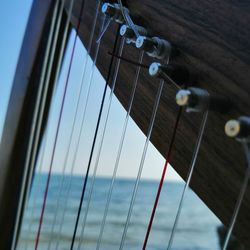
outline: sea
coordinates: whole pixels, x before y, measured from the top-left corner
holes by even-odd
[[[38,244],[38,250],[52,249],[69,250],[72,242],[72,238],[84,180],[85,176],[64,176],[54,173],[51,177],[47,199]],[[220,250],[217,232],[217,228],[221,224],[217,217],[211,212],[192,190],[188,190],[185,197],[182,211],[174,238],[172,248],[174,250]],[[74,249],[81,249],[92,250],[96,249],[98,240],[100,233],[100,227],[103,217],[108,192],[111,182],[111,178],[105,177],[98,177],[94,179],[89,177],[81,212],[81,214],[74,244]],[[121,179],[117,178],[115,182],[111,201],[101,242],[100,249],[107,250],[118,250],[119,248],[127,216],[135,181],[135,179]],[[164,183],[152,228],[148,242],[147,249],[158,250],[166,250],[176,214],[177,209],[184,186],[184,182],[170,182]],[[159,181],[151,180],[141,180],[139,186],[127,234],[125,240],[124,249],[131,250],[137,250],[142,248]],[[44,196],[45,185],[47,178],[47,174],[37,174],[33,181],[32,188],[20,231],[17,250],[34,249]],[[86,208],[89,200],[89,206],[88,213],[86,213]],[[92,193],[90,187],[93,186]],[[84,215],[86,219],[84,224]]]

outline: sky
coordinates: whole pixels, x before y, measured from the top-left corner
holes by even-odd
[[[18,58],[20,48],[22,41],[25,28],[31,5],[31,0],[24,0],[20,1],[16,0],[0,0],[0,8],[1,12],[0,19],[0,58],[0,66],[1,70],[0,79],[0,134],[1,136],[4,119],[9,97],[11,87]]]
[[[52,171],[55,172],[61,172],[65,170],[69,174],[72,170],[72,166],[74,166],[73,174],[83,174],[86,170],[87,163],[88,161],[98,114],[100,107],[100,103],[105,83],[103,78],[87,54],[80,40],[77,40],[76,49],[69,81],[69,86],[66,97],[56,150]],[[31,4],[31,0],[26,0],[20,1],[14,0],[10,1],[4,0],[0,2],[0,8],[2,12],[0,26],[1,37],[0,42],[0,64],[2,73],[0,75],[0,136],[2,129],[7,105],[19,52]],[[96,160],[107,111],[110,90],[108,90],[96,146],[91,167],[91,173],[96,163],[98,166],[97,174],[101,176],[110,176],[113,172],[115,161],[125,119],[126,112],[116,97],[113,98],[105,135],[98,165]],[[74,34],[73,32],[68,43],[60,77],[58,83],[53,100],[47,132],[43,143],[44,147],[44,157],[42,157],[42,149],[37,165],[38,171],[46,171],[48,170],[58,117],[59,112],[61,105],[63,89],[65,85],[66,76],[69,66],[69,58],[71,53]],[[118,170],[118,177],[132,178],[136,177],[141,158],[144,145],[146,138],[135,123],[130,118],[128,126]],[[151,143],[148,150],[142,174],[142,178],[153,179],[159,179],[161,175],[162,170],[165,160],[154,147]],[[72,142],[70,148],[70,136],[72,129],[74,117],[76,110],[76,105],[82,80],[83,76],[83,89],[80,101],[80,106],[75,125]],[[180,180],[180,178],[170,166],[167,172],[166,180]],[[86,107],[85,118],[83,123],[81,137],[80,136],[81,121],[84,113],[84,108],[86,104],[86,94],[90,83],[90,92],[89,101]],[[76,145],[79,139],[79,149],[76,151]],[[87,74],[83,75],[85,64]],[[69,148],[69,156],[66,160],[67,151]],[[15,13],[10,20],[10,13]],[[91,72],[93,72],[92,82],[91,80]],[[76,156],[74,165],[74,154]],[[8,27],[16,27],[11,29]]]

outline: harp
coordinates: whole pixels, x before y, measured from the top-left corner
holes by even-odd
[[[41,150],[53,94],[56,88],[62,65],[62,60],[70,30],[73,26],[76,33],[75,39],[79,38],[103,77],[115,95],[135,122],[151,142],[195,192],[222,222],[228,227],[233,224],[233,235],[248,249],[250,245],[249,230],[249,187],[248,182],[249,174],[246,165],[246,158],[249,164],[249,96],[249,39],[250,31],[246,28],[249,21],[250,4],[246,1],[231,1],[213,2],[202,1],[142,0],[121,2],[83,1],[46,1],[34,0],[18,63],[7,113],[0,149],[1,180],[0,193],[0,217],[2,232],[0,236],[1,249],[16,249],[21,228],[23,215],[30,193],[35,166]],[[200,136],[198,156],[190,175],[189,163],[191,162],[199,132]],[[176,95],[178,91],[177,101],[182,106],[188,103],[187,99],[195,96],[190,109],[198,112],[187,112],[176,104]],[[227,126],[227,134],[240,138],[240,142],[225,135],[224,126],[228,120],[243,117],[238,120],[231,121]],[[130,99],[136,77],[137,84],[132,110],[130,104]],[[126,39],[131,43],[124,48],[125,54],[120,50]],[[240,198],[240,204],[236,220],[232,221]],[[125,23],[123,38],[118,33]],[[85,198],[80,195],[80,211]],[[93,42],[99,40],[95,46],[89,46],[89,40]],[[152,204],[153,213],[157,207],[157,202]],[[35,243],[36,250],[39,245],[39,236]],[[196,110],[196,104],[200,102],[201,106]],[[78,225],[80,213],[75,219]],[[106,3],[103,13],[100,8]],[[73,240],[77,232],[72,232]],[[139,25],[132,29],[131,24]],[[148,224],[153,223],[153,216]],[[148,68],[153,76],[149,76]],[[60,134],[56,130],[56,138]],[[102,21],[105,13],[107,18]],[[178,92],[181,86],[183,92]],[[90,151],[90,158],[94,157]],[[63,100],[66,94],[66,85]],[[56,144],[51,153],[56,149]],[[50,175],[47,180],[49,185]],[[141,38],[137,37],[137,31]]]

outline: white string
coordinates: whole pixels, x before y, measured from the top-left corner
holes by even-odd
[[[117,80],[117,78],[120,66],[121,59],[118,59],[116,65],[114,76],[112,84],[112,88],[110,93],[108,105],[108,108],[105,120],[103,131],[102,131],[100,143],[98,149],[96,161],[94,167],[93,176],[92,174],[90,189],[85,211],[84,216],[82,223],[82,227],[80,235],[80,239],[81,239],[78,246],[78,250],[79,250],[83,241],[84,232],[85,228],[91,200],[94,186],[95,182],[96,175],[99,162],[102,148],[107,126],[111,106],[115,88]],[[118,54],[119,58],[122,54],[125,42],[125,38],[123,37],[121,41],[121,42]]]
[[[53,44],[52,46],[52,41],[53,32],[52,31],[55,25],[55,21],[56,13],[53,17],[51,27],[51,29],[48,40],[48,45],[49,45],[46,50],[44,62],[44,66],[42,70],[40,84],[44,82],[45,78],[45,74],[49,57],[49,52],[51,48],[52,47],[54,47],[55,42],[56,44],[56,39],[54,39]],[[42,145],[42,152],[40,155],[40,161],[38,161],[37,165],[38,170],[35,174],[40,174],[42,167],[44,159],[45,148],[47,143],[47,141],[46,130],[45,133]],[[34,209],[36,201],[36,199],[33,199],[33,202],[31,208],[33,208],[31,212],[31,216],[29,217],[33,218],[34,213]],[[61,8],[59,12],[59,19],[57,22],[57,26],[60,26],[60,19],[62,12],[63,9],[61,5]],[[30,222],[28,226],[28,233],[31,228],[32,220],[30,220]],[[54,55],[50,57],[50,63],[48,64],[52,63]],[[40,183],[41,182],[40,178],[41,179],[40,175],[38,177],[38,178],[37,182]],[[54,11],[58,8],[59,0],[56,5]],[[25,206],[29,206],[28,204]],[[27,247],[26,245],[25,250]],[[55,34],[57,33],[56,31]],[[38,196],[33,196],[36,197]]]
[[[34,195],[40,192],[41,184],[41,172],[43,164],[45,151],[46,146],[47,142],[47,129],[46,129],[41,147],[41,151],[39,157],[39,159],[37,163],[38,169],[37,173],[35,173],[38,179],[37,178],[36,182],[34,177],[33,183],[35,181],[35,185],[33,186],[37,188],[32,192],[34,193],[32,201],[32,204],[27,203],[27,207],[26,207],[25,211],[28,211],[29,206],[31,211],[31,212],[29,216],[29,220],[27,232],[26,234],[29,235],[31,234],[31,227],[33,223],[33,222],[35,207],[37,205],[36,201],[37,201],[36,197],[38,196]],[[27,250],[28,246],[28,240],[26,240],[25,243],[24,249],[26,249]],[[25,223],[23,220],[22,229],[21,231],[24,230]]]
[[[172,246],[178,223],[183,205],[184,198],[187,190],[190,184],[193,172],[197,159],[200,148],[206,125],[209,111],[208,110],[204,112],[201,124],[199,131],[195,148],[190,166],[188,176],[188,178],[185,184],[181,198],[178,208],[174,223],[171,233],[168,245],[167,250],[170,250]]]
[[[100,43],[101,40],[103,36],[106,32],[111,22],[111,18],[107,18],[107,20],[105,24],[104,23],[104,27],[96,42],[96,43]]]
[[[234,227],[238,216],[239,210],[240,212],[241,205],[243,201],[244,195],[245,195],[249,180],[250,176],[250,148],[249,150],[250,145],[245,141],[243,141],[242,144],[247,161],[247,168],[242,186],[236,203],[234,212],[231,220],[227,234],[225,240],[223,247],[223,250],[226,250],[228,246],[232,233]]]
[[[164,80],[160,80],[160,84],[159,85],[158,90],[155,101],[153,110],[149,127],[146,140],[144,147],[142,156],[139,168],[137,177],[132,195],[132,196],[125,225],[119,249],[122,250],[124,246],[126,236],[127,232],[129,226],[132,213],[136,197],[139,184],[143,168],[146,155],[151,136],[154,124],[155,119],[159,104],[161,96],[164,83]]]
[[[128,10],[125,8],[124,8],[121,0],[118,0],[118,4],[119,3],[122,14],[126,23],[134,32],[136,36],[137,37],[141,36],[140,35],[130,16]]]
[[[62,229],[64,223],[65,215],[68,203],[69,194],[71,189],[72,183],[72,179],[75,167],[76,160],[78,153],[80,144],[80,140],[82,136],[83,128],[83,127],[85,120],[86,111],[88,107],[89,103],[89,95],[91,91],[91,87],[93,83],[93,79],[94,73],[96,69],[96,63],[99,51],[100,45],[102,43],[98,43],[97,45],[95,54],[94,59],[92,65],[92,67],[90,79],[90,83],[87,97],[81,121],[79,136],[78,136],[74,153],[73,157],[73,161],[71,166],[70,173],[69,185],[66,191],[66,196],[65,203],[62,209],[62,219],[60,220],[59,231],[57,239],[56,249],[58,249],[59,242],[61,237]],[[105,19],[103,19],[101,30],[103,29]]]
[[[78,92],[77,103],[73,120],[73,122],[70,134],[70,138],[67,146],[67,150],[64,158],[63,165],[62,173],[62,177],[59,184],[58,194],[57,196],[55,212],[52,224],[48,249],[52,248],[51,247],[52,239],[55,226],[58,215],[59,206],[59,202],[61,198],[62,191],[65,181],[65,174],[66,168],[68,161],[70,149],[72,144],[73,136],[75,129],[77,117],[79,110],[83,89],[84,84],[84,80],[86,73],[87,65],[90,52],[92,45],[95,29],[99,11],[100,5],[100,1],[98,1],[97,10],[94,19],[92,29],[90,36],[86,55],[85,62],[83,68],[83,75],[82,73],[80,88]],[[88,99],[90,88],[90,84],[87,93],[87,99]]]
[[[106,220],[108,212],[111,199],[114,185],[121,155],[123,147],[125,137],[128,123],[133,103],[138,81],[141,68],[139,65],[136,70],[135,78],[134,81],[131,94],[129,105],[125,120],[123,127],[122,134],[119,145],[116,159],[111,182],[109,189],[106,203],[104,213],[101,224],[99,236],[98,238],[96,250],[99,250],[100,248],[101,243],[104,230],[106,222]],[[139,61],[137,63],[142,64],[143,57],[144,53],[145,52],[141,51],[139,57]]]
[[[71,0],[71,3],[69,9],[69,15],[67,20],[66,23],[63,36],[63,40],[60,51],[59,58],[56,71],[55,83],[57,83],[61,67],[64,50],[66,42],[68,30],[69,25],[70,17],[72,13],[72,9],[74,0]],[[60,17],[57,28],[56,35],[54,41],[57,41],[57,39],[59,32],[60,24],[62,15]],[[51,58],[53,58],[55,53],[56,43],[54,43],[53,48],[53,50],[51,54]],[[37,174],[41,174],[42,165],[38,168],[40,169],[40,173]],[[47,140],[46,138],[45,147],[46,149],[47,147]],[[48,76],[46,82],[49,82],[49,78]],[[51,119],[51,115],[49,115],[49,120]],[[44,158],[46,156],[43,154],[42,158]],[[50,120],[46,123],[50,124]],[[45,102],[44,101],[43,106],[45,105]],[[64,0],[62,4],[63,7],[63,4],[65,0]],[[54,95],[54,90],[53,92],[53,97]],[[41,161],[44,162],[44,159]],[[51,68],[50,66],[49,68]],[[37,195],[36,197],[38,197]],[[52,61],[51,62],[52,64]],[[51,69],[50,70],[51,72]],[[50,112],[51,114],[51,111]]]
[[[40,107],[40,114],[43,114],[45,102],[46,97],[48,88],[49,80],[51,73],[51,69],[54,59],[55,54],[53,49],[58,39],[57,27],[60,26],[61,18],[62,14],[62,10],[60,8],[59,14],[58,13],[59,1],[57,1],[54,8],[52,16],[51,27],[49,32],[47,46],[45,52],[41,73],[39,81],[39,90],[37,100],[41,100],[39,104],[37,103],[34,113],[34,120],[38,121],[33,123],[32,129],[30,137],[34,139],[33,143],[30,142],[29,144],[26,163],[25,164],[25,170],[24,175],[25,185],[23,183],[21,189],[21,193],[20,197],[24,197],[24,190],[27,185],[26,196],[23,202],[18,206],[17,213],[17,217],[13,237],[11,249],[14,250],[17,242],[17,237],[18,223],[23,223],[23,218],[20,219],[21,211],[21,205],[24,204],[24,208],[27,208],[33,174],[33,169],[35,165],[36,153],[34,149],[38,147],[39,137],[38,135],[34,136],[35,134],[35,129],[36,125],[39,132],[42,123],[43,115],[38,115]],[[31,166],[29,173],[27,172],[29,168],[28,165]],[[52,44],[53,32],[54,34],[54,40]],[[31,156],[31,150],[33,150],[33,154]],[[58,20],[56,20],[57,14],[58,14]],[[57,21],[57,25],[55,29],[55,27]],[[49,61],[49,65],[47,69],[47,67]]]

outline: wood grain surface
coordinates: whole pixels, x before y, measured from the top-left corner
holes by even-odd
[[[224,124],[229,119],[250,114],[250,66],[250,2],[245,0],[128,0],[127,4],[135,21],[151,30],[154,35],[167,39],[180,50],[180,55],[172,61],[189,69],[193,76],[192,84],[206,89],[212,94],[218,94],[229,98],[233,103],[233,107],[228,114],[222,114],[210,111],[204,137],[190,186],[225,225],[229,224],[244,176],[246,168],[246,161],[240,144],[234,140],[226,137],[224,133]],[[201,120],[203,114],[183,112],[179,124],[173,152],[170,162],[177,172],[186,180]],[[175,100],[176,88],[166,82],[155,123],[151,141],[165,158],[168,149],[178,109]],[[131,115],[134,120],[146,135],[159,80],[150,77],[146,69],[142,69]],[[234,231],[235,236],[250,250],[250,186],[247,190]],[[115,94],[125,108],[127,108],[135,71],[135,66],[122,61]],[[97,67],[105,78],[111,56],[109,54],[113,45],[117,24],[112,23],[103,38],[97,63]],[[88,43],[90,30],[96,8],[96,1],[90,0],[86,2],[80,32],[80,37],[86,47]],[[123,56],[135,61],[138,61],[139,51],[132,46],[126,45]],[[81,1],[77,0],[73,10],[72,25],[76,26]],[[143,64],[149,64],[155,60],[145,56]],[[98,28],[100,24],[99,17]],[[95,38],[98,32],[97,28]]]

